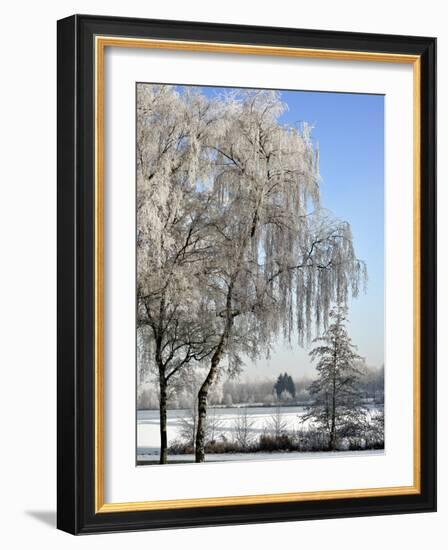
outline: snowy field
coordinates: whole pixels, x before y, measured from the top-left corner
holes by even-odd
[[[159,410],[138,410],[137,415],[137,460],[142,461],[157,461],[159,453]],[[244,412],[245,408],[217,408],[209,410],[209,417],[213,418],[213,422],[215,426],[216,440],[223,435],[230,441],[233,437],[238,419]],[[278,418],[278,409],[274,407],[251,407],[246,409],[250,426],[250,432],[252,436],[257,437],[267,429],[269,431],[275,418]],[[292,431],[307,428],[307,422],[302,422],[301,418],[305,413],[305,409],[301,407],[285,407],[280,409],[281,413],[281,423],[285,430]],[[168,445],[181,439],[181,429],[182,421],[189,413],[184,410],[170,410],[168,414],[167,430],[168,434]],[[274,458],[277,453],[226,453],[222,454],[206,454],[206,461],[229,461]],[[168,455],[168,462],[193,462],[193,455]],[[291,458],[313,456],[317,453],[291,452],[286,455]],[[369,407],[371,414],[375,411],[374,407]],[[384,451],[368,451],[376,454]],[[330,453],[322,453],[326,456]]]

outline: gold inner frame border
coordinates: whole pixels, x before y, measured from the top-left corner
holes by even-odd
[[[94,176],[95,194],[95,260],[94,290],[95,294],[95,337],[94,371],[95,389],[95,448],[94,471],[95,513],[143,511],[269,503],[302,502],[307,501],[421,494],[421,431],[420,414],[421,400],[420,377],[421,370],[420,345],[421,285],[420,280],[421,264],[420,172],[421,158],[420,129],[421,121],[421,56],[401,54],[251,45],[134,38],[111,36],[96,36],[94,42],[95,80],[95,172]],[[137,48],[235,54],[296,57],[317,59],[401,63],[412,64],[413,68],[413,298],[414,305],[413,336],[413,485],[375,488],[269,494],[132,502],[108,503],[104,501],[104,280],[104,56],[106,47]]]

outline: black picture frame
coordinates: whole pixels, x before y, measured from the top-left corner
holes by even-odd
[[[436,511],[436,169],[436,42],[435,38],[201,23],[78,15],[58,21],[58,128],[58,268],[58,350],[57,415],[58,455],[57,527],[72,534],[238,524]],[[421,473],[419,494],[376,496],[338,499],[152,510],[118,511],[97,513],[95,509],[95,388],[94,367],[95,253],[94,238],[95,224],[94,63],[93,46],[96,35],[237,44],[413,55],[420,57],[421,83],[420,165],[421,267],[420,357],[421,365],[420,449]]]

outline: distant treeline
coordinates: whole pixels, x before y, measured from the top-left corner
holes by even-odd
[[[251,380],[229,379],[215,385],[209,399],[210,405],[230,407],[244,405],[250,406],[297,405],[308,405],[311,399],[309,391],[313,378],[307,377],[293,379],[285,372],[277,378],[258,380]],[[378,368],[366,368],[360,382],[362,397],[367,401],[379,404],[384,403],[384,367]],[[195,386],[194,382],[189,381],[176,389],[168,399],[169,409],[188,409],[194,406]],[[159,405],[156,387],[151,384],[147,384],[139,390],[137,398],[138,409],[157,409]],[[279,391],[279,380],[285,384],[285,389]]]

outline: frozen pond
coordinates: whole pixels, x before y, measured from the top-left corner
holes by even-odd
[[[249,431],[252,436],[258,436],[266,430],[271,428],[273,423],[280,418],[283,429],[290,431],[307,428],[307,423],[300,420],[305,414],[305,408],[297,406],[279,408],[273,407],[249,407],[209,408],[208,415],[215,427],[215,439],[224,436],[228,439],[232,439],[239,418],[247,411]],[[137,452],[138,460],[156,461],[159,453],[159,410],[138,410],[137,415]],[[181,436],[183,419],[188,418],[190,412],[185,410],[169,410],[168,415],[167,431],[168,435],[168,445],[180,440]],[[210,454],[206,456],[206,461],[239,460],[253,458],[262,459],[261,452],[250,455],[246,453],[227,453],[223,454]],[[168,461],[185,462],[192,461],[192,455],[169,455]],[[298,456],[313,455],[313,453],[288,453],[288,457],[294,455]],[[372,413],[377,408],[370,406],[369,409]]]

